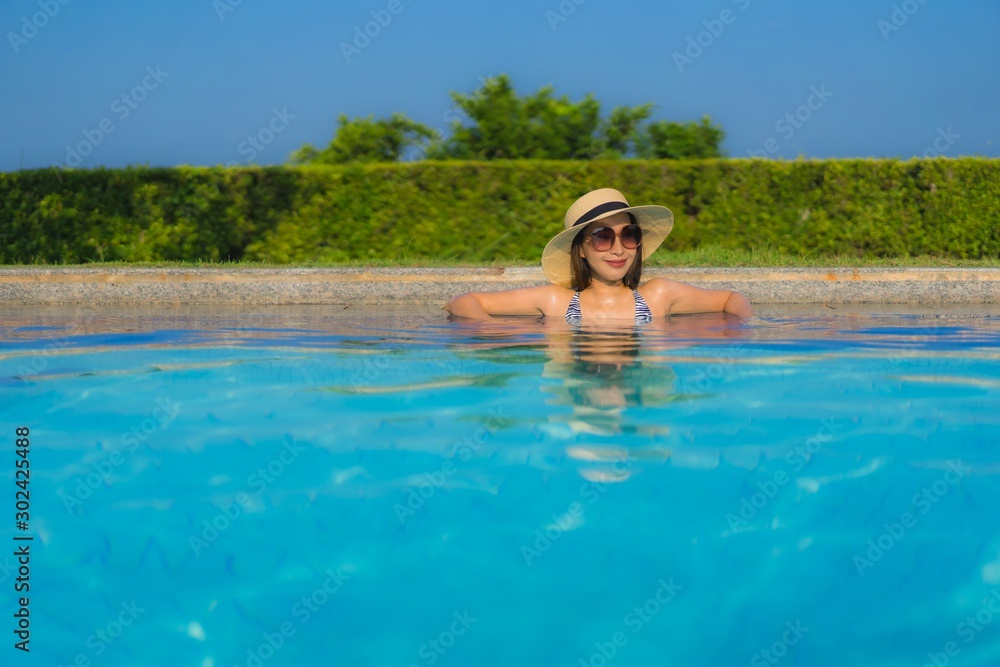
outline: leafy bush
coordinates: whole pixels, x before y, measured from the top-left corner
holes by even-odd
[[[601,118],[601,103],[589,93],[581,102],[573,102],[566,96],[556,97],[553,86],[544,86],[535,93],[521,96],[514,89],[509,76],[503,74],[482,81],[482,87],[470,94],[450,92],[454,105],[444,115],[451,133],[443,137],[435,130],[411,120],[401,113],[395,113],[388,119],[338,117],[339,125],[331,143],[321,151],[307,143],[292,155],[292,162],[299,164],[343,164],[351,162],[395,162],[405,158],[444,160],[546,159],[553,160],[644,158],[694,159],[721,156],[720,147],[725,133],[705,115],[700,124],[660,121],[644,124],[655,108],[652,102],[634,107],[616,106],[606,118]]]
[[[563,228],[564,212],[577,197],[596,187],[617,187],[634,204],[664,204],[675,213],[675,228],[663,247],[686,251],[705,245],[747,249],[767,245],[778,251],[834,253],[871,257],[931,254],[956,258],[1000,257],[1000,160],[981,158],[908,160],[637,160],[555,161],[529,160],[459,161],[254,168],[193,167],[74,170],[42,169],[0,174],[0,263],[74,264],[95,261],[256,260],[280,263],[375,258],[450,258],[469,261],[538,260],[546,241]]]

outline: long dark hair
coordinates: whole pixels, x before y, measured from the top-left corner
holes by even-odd
[[[571,264],[572,284],[574,290],[583,290],[590,287],[592,280],[592,276],[589,265],[586,259],[580,256],[579,251],[585,240],[585,235],[581,232],[574,238],[570,253]],[[643,251],[641,243],[636,252],[633,263],[623,278],[623,284],[630,289],[634,290],[638,287],[641,277]],[[636,218],[628,211],[629,218],[632,224],[637,224]]]

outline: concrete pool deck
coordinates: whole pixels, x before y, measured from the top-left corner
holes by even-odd
[[[130,268],[40,267],[0,266],[0,305],[75,305],[138,306],[207,304],[255,305],[444,305],[453,295],[473,291],[492,291],[547,284],[539,267],[459,268]],[[815,268],[650,268],[643,271],[643,281],[660,275],[704,288],[736,290],[755,304],[908,304],[921,306],[1000,303],[1000,268]]]

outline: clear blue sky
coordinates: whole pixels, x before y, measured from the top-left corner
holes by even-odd
[[[820,3],[785,0],[715,0],[707,2],[615,0],[516,0],[467,2],[418,0],[327,1],[313,0],[177,0],[162,3],[116,0],[4,0],[0,9],[0,171],[20,168],[43,167],[67,161],[67,148],[83,145],[80,166],[280,163],[305,142],[323,146],[330,140],[338,114],[387,116],[396,111],[443,131],[452,103],[448,91],[474,92],[482,78],[507,72],[521,95],[549,84],[576,102],[590,91],[605,107],[654,102],[656,119],[695,120],[707,113],[727,131],[724,149],[733,157],[755,150],[776,157],[910,157],[939,149],[944,154],[1000,157],[1000,0],[848,0]],[[392,19],[348,62],[342,48],[372,19],[372,12]]]

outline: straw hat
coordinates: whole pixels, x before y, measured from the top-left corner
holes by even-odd
[[[578,199],[571,205],[564,218],[565,229],[550,240],[543,250],[541,261],[543,272],[551,282],[572,289],[572,275],[570,254],[574,238],[590,223],[619,213],[628,212],[635,217],[642,230],[642,260],[644,261],[657,249],[672,230],[673,214],[668,208],[656,205],[630,206],[622,193],[610,187],[591,191]]]

